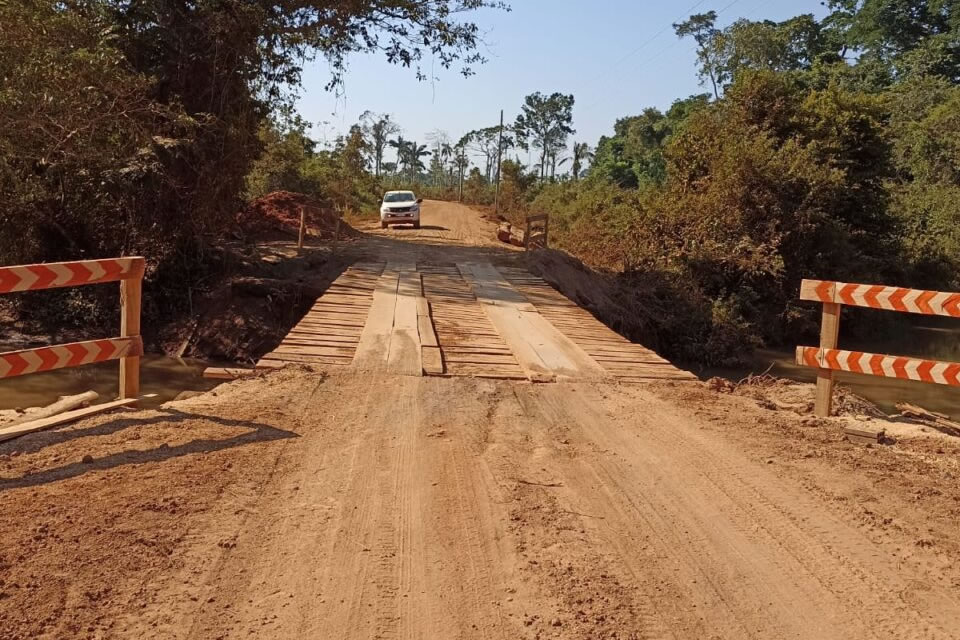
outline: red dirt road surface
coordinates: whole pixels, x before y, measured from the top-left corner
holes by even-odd
[[[290,366],[155,410],[116,413],[0,444],[0,638],[353,639],[457,639],[960,638],[960,449],[950,437],[920,433],[886,446],[863,447],[845,441],[839,421],[817,421],[760,406],[751,398],[716,393],[698,382],[622,383],[609,379],[541,384],[470,377],[421,377],[343,367]],[[443,227],[424,245],[400,241],[402,232],[378,233],[364,252],[470,252],[473,229],[496,230],[464,210],[430,202],[423,226]]]

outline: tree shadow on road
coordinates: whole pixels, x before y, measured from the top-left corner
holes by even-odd
[[[37,434],[16,448],[19,454],[36,453],[43,448],[87,437],[107,436],[128,428],[158,425],[169,426],[196,420],[204,421],[225,427],[246,428],[248,432],[222,439],[200,439],[173,446],[164,444],[149,450],[126,450],[99,458],[86,458],[86,462],[81,461],[57,467],[29,473],[18,478],[0,478],[0,493],[13,489],[39,486],[80,476],[90,472],[101,471],[123,466],[165,461],[193,454],[215,452],[256,443],[270,442],[300,437],[296,433],[260,423],[243,420],[236,420],[164,408],[157,411],[159,415],[147,417],[119,418],[87,428]]]

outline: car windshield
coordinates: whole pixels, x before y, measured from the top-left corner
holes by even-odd
[[[386,194],[384,198],[384,202],[390,203],[407,202],[411,202],[415,200],[415,195],[411,192],[401,192],[399,193],[390,193]]]

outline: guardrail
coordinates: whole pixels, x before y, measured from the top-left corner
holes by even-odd
[[[531,249],[542,248],[546,249],[548,246],[548,236],[549,216],[546,214],[531,216],[526,217],[526,231],[524,237],[524,248],[529,251]],[[539,233],[534,234],[535,227]]]
[[[939,292],[878,285],[870,285],[805,279],[801,286],[800,299],[823,303],[820,343],[819,347],[798,346],[796,352],[796,364],[817,369],[816,416],[827,417],[831,410],[834,371],[840,371],[954,386],[960,386],[960,363],[953,363],[837,349],[839,330],[840,310],[843,305],[918,314],[946,316],[960,318],[960,293]]]
[[[120,281],[121,322],[120,337],[94,340],[0,353],[0,379],[112,360],[120,360],[119,383],[119,398],[124,399],[136,398],[139,393],[139,378],[140,358],[143,354],[143,345],[140,333],[141,298],[145,261],[142,257],[124,258],[0,267],[0,294],[89,285]]]

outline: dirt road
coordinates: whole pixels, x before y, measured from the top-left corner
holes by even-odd
[[[413,639],[620,638],[960,638],[959,447],[946,439],[907,438],[890,447],[868,449],[845,442],[832,422],[813,423],[762,408],[747,398],[719,395],[695,383],[622,385],[605,382],[537,384],[513,381],[383,375],[333,367],[328,371],[292,367],[152,411],[106,416],[61,431],[32,435],[0,448],[0,638],[396,638]],[[485,226],[467,209],[439,207],[407,242],[400,230],[379,233],[356,252],[390,251],[423,256],[486,251]]]

